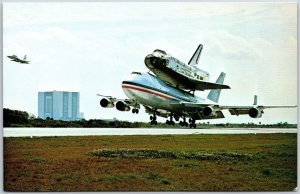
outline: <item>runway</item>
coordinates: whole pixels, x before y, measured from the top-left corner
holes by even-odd
[[[3,137],[26,137],[37,136],[41,137],[48,136],[86,136],[109,135],[164,135],[187,134],[257,134],[280,133],[297,133],[297,128],[242,128],[244,129],[236,128],[225,128],[203,129],[195,129],[183,128],[179,129],[153,128],[3,128]]]

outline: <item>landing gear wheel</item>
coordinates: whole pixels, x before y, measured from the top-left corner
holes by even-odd
[[[183,120],[178,123],[183,127],[186,127],[184,126],[188,127],[189,126],[187,122],[186,123],[186,118],[187,117],[183,116]],[[192,121],[191,118],[190,121]]]
[[[134,114],[134,113],[138,114],[139,113],[139,109],[134,109],[136,108],[132,109],[132,113]]]
[[[171,113],[170,118],[170,120],[166,120],[166,124],[171,125],[173,125],[174,127],[175,123],[173,120],[173,115]]]
[[[156,126],[157,124],[156,118],[157,119],[155,115],[152,116],[151,114],[150,119],[151,123],[150,121],[151,125],[155,124]],[[137,108],[137,110],[138,110],[138,109]]]
[[[167,120],[166,123],[166,124],[171,125],[173,125],[174,127],[175,123],[175,122],[171,120]]]

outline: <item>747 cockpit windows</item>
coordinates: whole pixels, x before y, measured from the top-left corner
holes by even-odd
[[[139,72],[133,72],[130,74],[134,74],[141,75],[141,73]]]

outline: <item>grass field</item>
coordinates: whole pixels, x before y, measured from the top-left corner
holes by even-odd
[[[11,191],[292,191],[297,185],[297,134],[247,134],[243,135],[184,135],[130,136],[101,136],[67,137],[17,138],[4,138],[4,191]]]

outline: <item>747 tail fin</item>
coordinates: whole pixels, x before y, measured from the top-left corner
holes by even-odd
[[[207,98],[208,99],[212,101],[217,103],[218,102],[221,90],[222,89],[212,89],[208,95]],[[221,84],[223,84],[226,74],[223,72],[221,72],[221,73],[216,81],[216,83]]]

